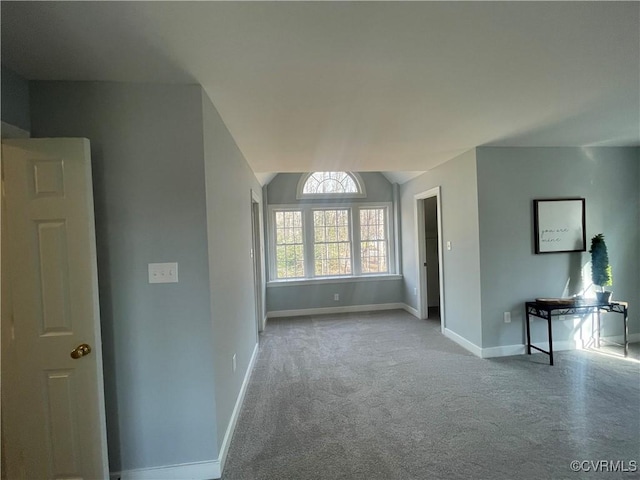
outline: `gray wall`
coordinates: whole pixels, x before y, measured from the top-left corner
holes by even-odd
[[[444,307],[442,307],[446,318],[446,328],[476,345],[481,346],[480,260],[479,253],[478,202],[476,160],[475,150],[471,150],[402,185],[401,190],[403,272],[404,276],[404,302],[412,307],[417,309],[417,299],[414,293],[414,288],[419,288],[418,269],[422,268],[417,259],[415,212],[416,202],[414,195],[441,186],[442,241],[444,246],[448,240],[452,243],[452,251],[443,250]]]
[[[598,233],[605,233],[614,277],[614,298],[630,301],[630,332],[640,332],[638,313],[640,297],[640,148],[477,148],[480,233],[480,255],[482,291],[482,347],[488,347],[523,344],[523,302],[538,297],[558,297],[577,293],[580,286],[580,271],[590,259],[588,253],[564,253],[534,255],[533,214],[532,200],[538,198],[581,197],[586,199],[587,250],[592,236]],[[554,323],[554,341],[573,340],[573,320]],[[540,331],[544,326],[540,321],[534,332],[534,338],[546,339],[546,335]],[[505,324],[502,317],[505,311],[512,312],[512,323]],[[586,268],[587,279],[590,284],[590,269]]]
[[[350,281],[325,283],[321,281],[312,284],[268,285],[266,298],[267,312],[333,307],[345,307],[402,302],[402,281],[398,278],[393,280],[369,281]],[[297,185],[303,173],[280,173],[273,178],[267,187],[267,201],[269,205],[290,205],[300,203],[323,203],[328,201],[323,199],[296,200]],[[393,202],[393,186],[380,172],[359,172],[366,189],[366,198],[349,199],[345,201],[358,203],[373,202]],[[335,293],[339,295],[340,301],[333,300]],[[331,200],[330,203],[339,203],[339,201]],[[393,207],[389,214],[395,214]],[[268,259],[268,249],[266,253]]]
[[[255,315],[255,300],[253,276],[253,261],[250,255],[252,246],[251,191],[262,197],[261,187],[209,98],[203,91],[202,100],[204,127],[204,148],[209,259],[210,291],[214,333],[213,342],[216,394],[216,414],[218,422],[218,445],[222,443],[241,385],[257,340],[257,325]],[[237,356],[237,371],[232,371],[232,354]]]
[[[31,82],[32,134],[39,137],[87,137],[91,140],[104,357],[110,467],[114,471],[217,459],[216,418],[209,275],[201,87],[80,82]],[[179,284],[148,284],[147,263],[171,261],[179,262]],[[233,257],[235,251],[222,253]]]
[[[29,84],[27,80],[3,65],[2,64],[0,77],[1,81],[0,92],[1,90],[1,120],[6,123],[19,128],[28,132],[31,128],[29,101]]]

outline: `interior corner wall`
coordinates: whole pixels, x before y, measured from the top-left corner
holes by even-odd
[[[215,396],[209,282],[201,91],[199,86],[89,82],[30,82],[30,94],[32,135],[38,137],[87,137],[91,142],[104,365],[110,471],[120,471],[215,460],[219,445],[216,436]],[[153,262],[179,262],[179,282],[175,284],[148,284],[148,264]]]
[[[612,267],[614,298],[630,302],[629,328],[631,333],[640,333],[640,182],[640,148],[511,148],[482,147],[477,149],[482,299],[482,344],[484,348],[524,344],[524,302],[539,297],[561,297],[577,293],[583,287],[581,270],[590,260],[588,252],[534,254],[533,199],[578,197],[586,198],[586,236],[588,251],[591,237],[604,232]],[[575,331],[574,319],[554,322],[554,342],[572,341]],[[546,341],[545,323],[533,324],[533,340]],[[512,323],[505,325],[502,314],[507,311],[511,312]],[[587,279],[590,284],[590,271],[587,267]]]
[[[481,347],[480,265],[476,157],[475,150],[471,150],[401,185],[401,216],[404,287],[404,303],[417,309],[417,298],[413,290],[419,288],[419,269],[424,267],[418,263],[415,211],[416,203],[415,195],[439,186],[441,190],[442,243],[451,242],[452,250],[443,249],[443,274],[444,304],[442,308],[445,315],[446,328],[478,347]]]
[[[207,94],[202,89],[201,106],[203,114],[206,196],[211,308],[213,325],[213,349],[215,372],[216,417],[218,422],[217,439],[221,449],[227,447],[223,443],[232,419],[232,414],[237,401],[257,343],[256,301],[254,287],[252,250],[252,192],[261,199],[263,190]],[[236,355],[237,369],[233,371],[232,355]]]
[[[27,132],[31,130],[29,99],[29,81],[3,65],[2,65],[0,74],[1,110],[1,119],[4,123],[20,129]]]

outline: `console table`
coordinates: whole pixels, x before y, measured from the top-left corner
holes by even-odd
[[[608,303],[602,304],[592,300],[591,302],[587,301],[580,303],[566,303],[535,301],[525,303],[526,318],[527,352],[530,356],[532,348],[550,356],[550,365],[553,365],[552,326],[552,321],[553,317],[569,315],[596,315],[597,321],[595,332],[596,332],[595,345],[598,349],[600,346],[600,319],[601,313],[618,313],[622,315],[624,330],[624,338],[623,345],[625,358],[628,354],[628,302],[612,301]],[[549,350],[547,351],[531,344],[530,321],[530,317],[536,317],[547,321],[548,329]]]

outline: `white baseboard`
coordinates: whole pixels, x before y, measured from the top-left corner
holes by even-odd
[[[378,304],[358,305],[348,306],[326,307],[290,310],[271,311],[267,313],[267,318],[274,318],[300,316],[329,314],[346,313],[352,313],[374,311],[392,310],[399,309],[405,309],[405,303],[387,303],[385,304]]]
[[[458,334],[446,328],[442,331],[444,335],[475,355],[482,358],[482,349]]]
[[[419,313],[416,309],[407,304],[402,304],[402,308],[409,313],[415,317],[419,319],[420,318]]]
[[[444,335],[460,345],[475,355],[481,358],[493,358],[507,356],[522,355],[526,353],[526,345],[520,344],[509,345],[485,348],[481,348],[454,332],[445,328]],[[554,341],[553,346],[554,352],[560,351],[573,350],[579,348],[578,342],[572,341]],[[545,350],[549,350],[549,342],[534,342],[533,345]],[[542,353],[532,348],[532,353]]]
[[[178,479],[183,480],[200,480],[220,478],[221,474],[220,462],[216,460],[209,461],[156,467],[143,469],[139,469],[110,473],[110,479],[115,480],[174,480]]]
[[[256,343],[239,393],[221,446],[218,460],[219,468],[218,476],[210,477],[213,478],[220,478],[223,470],[231,441],[239,416],[244,400],[250,378],[256,361],[259,348],[259,344]]]
[[[492,358],[506,356],[522,355],[526,353],[526,345],[522,344],[506,345],[507,346],[490,347],[481,349],[481,358]],[[579,342],[568,340],[564,341],[553,341],[554,352],[561,351],[573,350],[582,348]],[[602,339],[611,342],[622,344],[623,340],[623,336],[612,336],[602,337]],[[640,342],[640,333],[635,333],[628,336],[629,343]],[[533,345],[548,351],[549,349],[549,342],[533,342]],[[531,353],[542,353],[533,348]]]
[[[510,345],[494,347],[483,348],[481,354],[481,358],[493,358],[497,357],[510,356],[521,355],[525,353],[525,345],[521,344],[517,344],[515,345]]]
[[[221,446],[218,459],[209,461],[172,465],[110,473],[110,480],[208,480],[221,478],[232,437],[234,432],[257,356],[259,345],[256,343],[239,393]]]
[[[507,356],[522,355],[526,353],[526,345],[522,344],[511,345],[483,348],[481,355],[482,358],[493,358]],[[554,341],[553,346],[554,352],[579,349],[579,344],[574,341]],[[544,350],[549,350],[549,342],[533,342],[532,344]],[[532,354],[542,353],[532,348]]]

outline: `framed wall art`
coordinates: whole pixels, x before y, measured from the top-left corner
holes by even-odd
[[[534,218],[535,254],[586,251],[585,198],[571,198],[567,199],[534,199]]]

